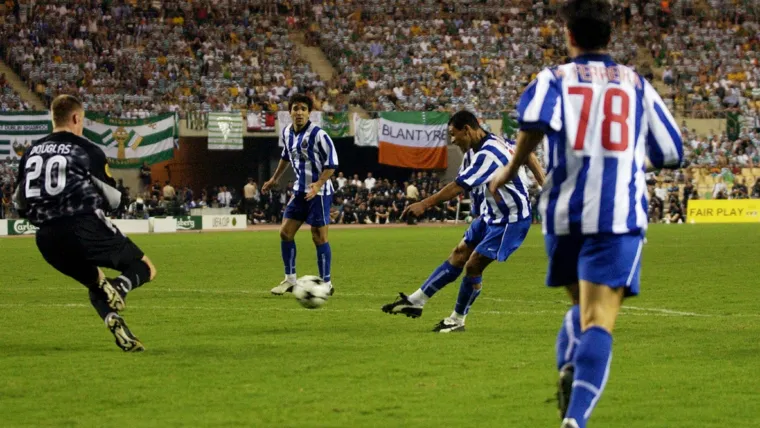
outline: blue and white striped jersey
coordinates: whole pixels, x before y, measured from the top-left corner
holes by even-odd
[[[514,151],[510,145],[499,137],[490,133],[481,140],[478,147],[470,150],[465,154],[462,166],[455,181],[460,187],[471,191],[473,211],[479,213],[487,223],[495,225],[513,223],[531,216],[531,209],[526,185],[530,181],[521,167],[518,176],[511,182],[505,184],[499,191],[501,198],[498,204],[488,189],[488,184],[499,167],[505,166],[511,161]]]
[[[338,159],[334,144],[326,132],[311,122],[307,123],[299,133],[294,132],[292,123],[283,129],[281,137],[284,145],[281,155],[281,159],[289,161],[292,165],[296,175],[296,179],[293,191],[307,193],[309,190],[308,186],[312,183],[316,182],[324,169],[336,169],[338,165]],[[327,180],[318,194],[323,196],[330,195],[334,192],[332,182]]]
[[[682,140],[677,124],[652,85],[628,67],[617,64],[607,55],[580,55],[570,63],[543,70],[524,92],[517,106],[521,130],[540,129],[546,134],[544,155],[547,173],[539,206],[543,221],[543,233],[557,235],[583,235],[603,233],[623,234],[644,231],[647,226],[647,210],[645,172],[645,159],[647,155],[654,167],[679,166],[683,158]]]

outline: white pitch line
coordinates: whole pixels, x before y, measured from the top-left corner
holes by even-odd
[[[152,287],[148,286],[140,291],[140,293],[148,292],[153,293],[190,293],[224,295],[229,294],[233,295],[238,294],[248,295],[267,296],[271,294],[269,291],[257,289],[249,290],[178,289],[159,287]],[[657,313],[670,316],[695,317],[712,317],[717,316],[760,317],[760,314],[743,314],[723,315],[705,314],[693,312],[672,310],[665,308],[651,308],[623,305],[621,313],[632,315],[637,312]],[[500,298],[482,296],[480,300],[504,303],[519,303],[556,305],[567,306],[569,302],[558,300],[535,300]],[[9,288],[0,289],[0,293],[10,291],[33,291],[37,290],[81,292],[85,288],[53,287],[11,287]],[[350,293],[340,292],[339,295],[349,297],[369,297],[376,298],[387,297],[392,294],[366,293]]]
[[[672,315],[682,316],[705,317],[713,316],[712,315],[695,313],[696,312],[688,312],[671,310],[667,309],[655,308],[649,308],[632,306],[624,305],[623,308],[638,311],[643,311],[654,312]]]
[[[199,310],[222,311],[241,311],[250,312],[250,308],[240,307],[189,306],[172,306],[134,305],[131,307],[143,310]],[[91,305],[80,303],[52,304],[33,303],[25,304],[14,304],[2,303],[0,308],[12,309],[17,308],[19,309],[32,307],[69,309],[76,308],[89,308]],[[476,312],[479,314],[492,315],[543,315],[545,314],[558,315],[562,314],[562,310],[509,311],[493,310],[485,310]],[[362,312],[372,312],[381,313],[380,309],[368,308],[336,309],[327,307],[319,310],[325,312],[355,313]],[[258,311],[289,312],[294,311],[303,312],[305,309],[297,307],[288,308],[274,307],[260,307],[255,309]],[[644,313],[632,313],[629,315],[642,316],[679,316],[672,314]]]

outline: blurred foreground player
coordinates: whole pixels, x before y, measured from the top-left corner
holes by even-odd
[[[604,389],[609,374],[612,354],[612,332],[624,297],[638,295],[642,249],[647,222],[646,184],[645,179],[646,157],[655,168],[678,167],[683,159],[682,140],[676,123],[652,85],[628,67],[616,64],[606,52],[611,33],[611,8],[608,0],[569,0],[562,8],[568,48],[573,59],[570,63],[543,70],[524,92],[518,106],[520,129],[514,161],[500,170],[490,185],[492,189],[510,181],[537,145],[546,137],[547,175],[539,206],[549,261],[547,286],[566,287],[574,305],[565,316],[557,340],[558,396],[563,428],[584,428]]]
[[[118,230],[106,217],[103,210],[116,210],[122,198],[111,175],[105,155],[101,149],[82,137],[84,125],[84,111],[82,103],[74,96],[62,95],[54,99],[51,107],[53,118],[53,133],[37,141],[27,150],[20,161],[18,177],[14,198],[22,215],[38,228],[36,243],[44,259],[60,272],[78,281],[89,289],[90,301],[115,338],[118,346],[124,351],[135,352],[144,350],[143,344],[134,336],[118,313],[125,309],[125,298],[128,292],[153,279],[157,273],[151,262],[135,244]],[[106,267],[122,272],[118,278],[107,279],[99,267]]]

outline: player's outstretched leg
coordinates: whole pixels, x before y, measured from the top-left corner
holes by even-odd
[[[326,285],[330,287],[330,295],[334,295],[334,289],[331,282],[331,248],[327,239],[328,231],[327,226],[322,226],[320,227],[312,227],[312,238],[316,248],[318,269],[320,278],[324,281]]]
[[[565,417],[570,399],[574,374],[574,366],[573,362],[578,345],[580,342],[581,333],[579,304],[575,304],[568,310],[563,319],[562,325],[557,336],[556,347],[556,353],[557,369],[559,373],[557,397],[559,413],[561,419]]]
[[[275,295],[280,295],[291,292],[296,283],[297,278],[296,271],[296,244],[294,240],[295,235],[303,222],[294,220],[289,218],[285,218],[280,230],[281,246],[281,253],[285,271],[285,278],[275,287],[271,289],[271,293]]]
[[[581,324],[584,329],[577,348],[574,361],[575,367],[574,378],[570,401],[563,425],[569,427],[585,428],[588,420],[603,391],[608,378],[612,356],[612,331],[622,302],[624,288],[611,288],[604,285],[595,284],[582,280],[580,285],[581,301]]]
[[[382,307],[383,312],[391,314],[402,314],[412,318],[416,318],[421,316],[424,305],[430,298],[447,285],[455,280],[460,276],[472,250],[462,241],[454,250],[448,259],[442,264],[434,270],[421,287],[409,296],[407,296],[403,293],[399,293],[399,298],[394,302],[387,304]]]

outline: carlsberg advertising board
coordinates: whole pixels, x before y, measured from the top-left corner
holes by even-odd
[[[36,234],[38,228],[34,226],[27,220],[8,220],[8,235],[23,235]]]
[[[176,218],[177,230],[202,230],[202,216],[180,216]]]

